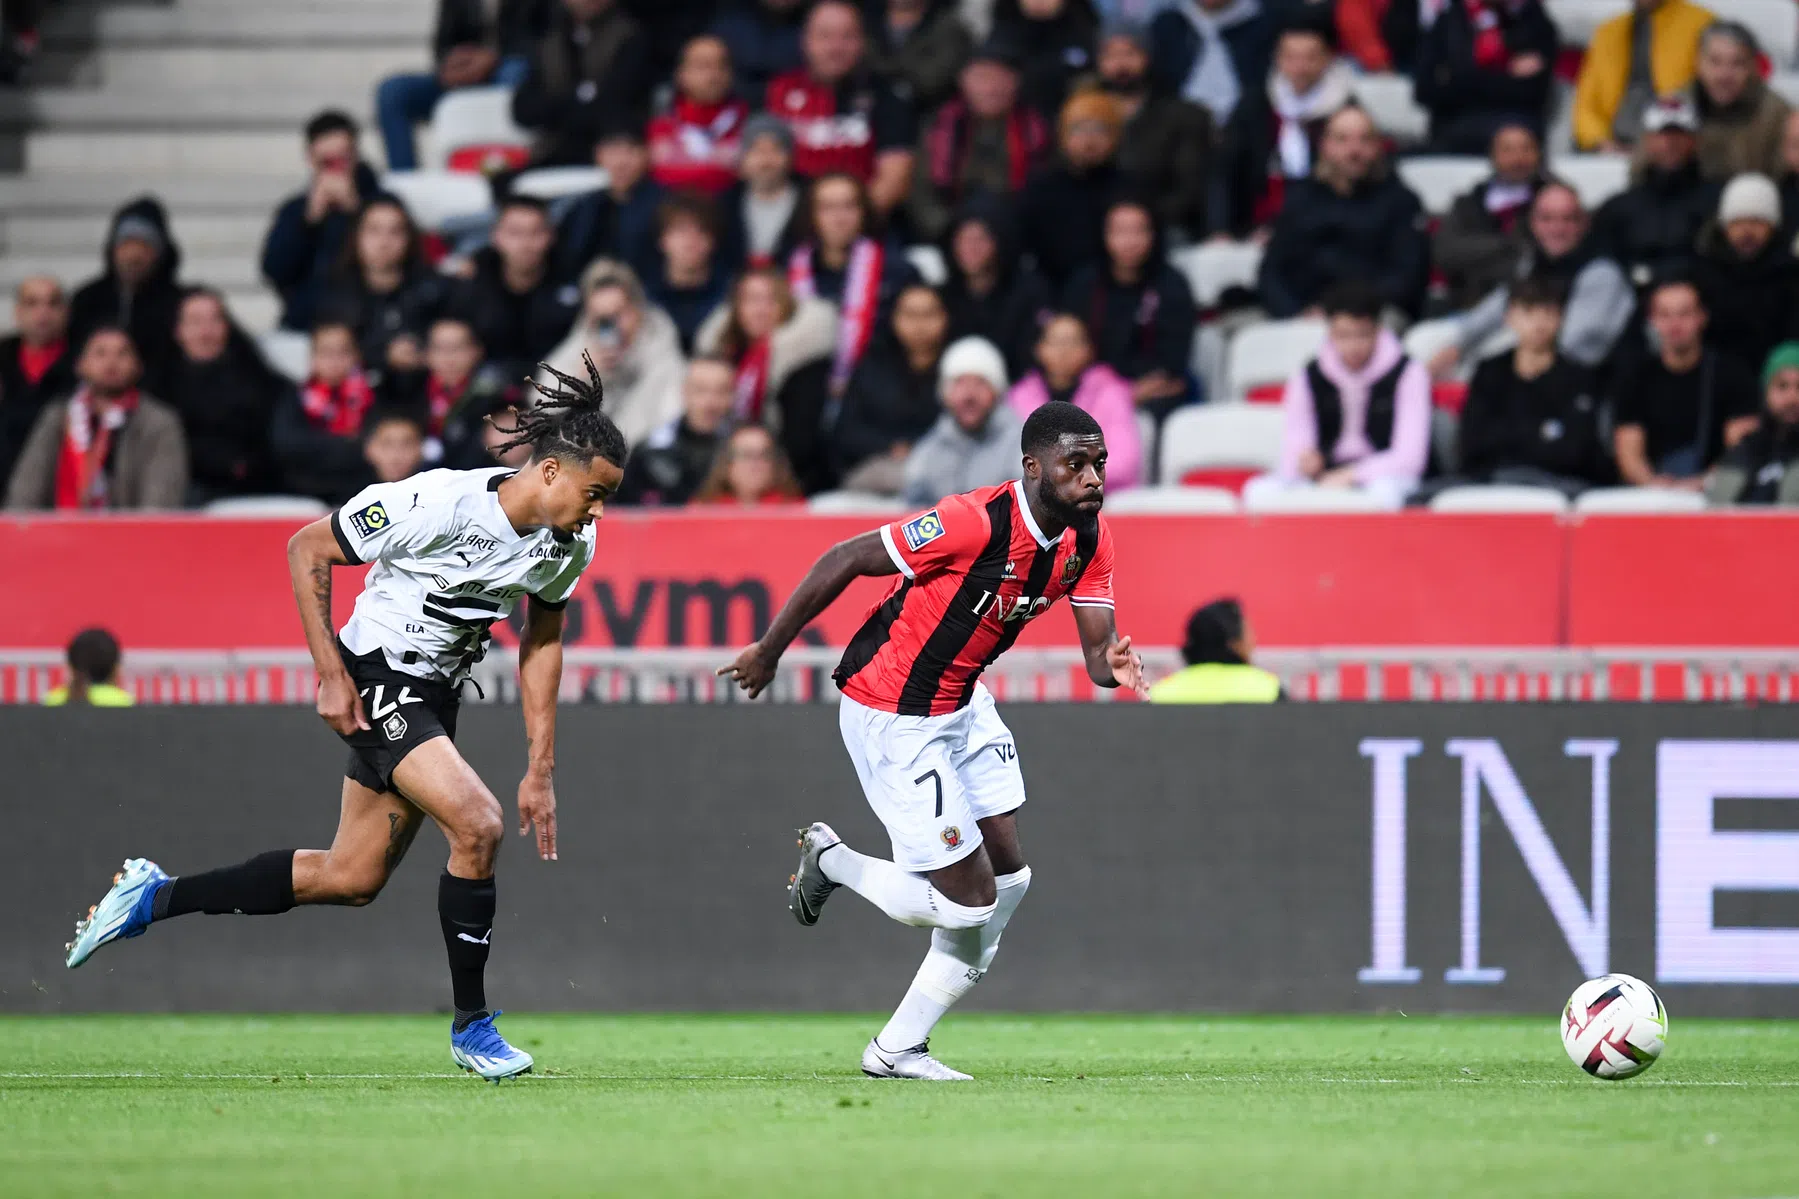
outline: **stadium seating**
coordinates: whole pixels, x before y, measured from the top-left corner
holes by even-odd
[[[1595,489],[1585,492],[1575,500],[1574,510],[1581,515],[1596,514],[1690,513],[1702,511],[1707,507],[1704,496],[1696,492],[1650,487],[1619,487]]]
[[[310,372],[310,340],[306,334],[282,330],[274,330],[263,334],[257,339],[258,345],[269,365],[294,382],[304,381]]]
[[[493,207],[492,191],[486,179],[477,174],[436,170],[409,171],[386,174],[381,181],[382,188],[401,199],[421,229],[434,230],[442,228],[446,222],[487,212]]]
[[[1367,111],[1379,129],[1402,144],[1421,143],[1428,135],[1429,113],[1415,102],[1410,78],[1392,73],[1358,75],[1353,81],[1352,87],[1359,102]]]
[[[1432,511],[1443,513],[1521,513],[1536,512],[1563,513],[1569,508],[1568,500],[1560,491],[1542,487],[1501,485],[1474,485],[1447,488],[1432,498],[1429,506]]]
[[[215,500],[205,506],[207,516],[246,519],[257,519],[291,517],[309,518],[323,515],[331,509],[321,501],[307,496],[268,495],[237,497]]]
[[[1427,213],[1437,217],[1446,214],[1456,198],[1490,175],[1491,167],[1485,159],[1472,156],[1439,155],[1402,158],[1395,165],[1400,179],[1417,194]]]
[[[1546,7],[1560,34],[1562,44],[1567,47],[1584,48],[1589,44],[1596,29],[1606,21],[1628,10],[1628,3],[1617,0],[1546,0]]]
[[[1589,211],[1595,210],[1607,200],[1626,189],[1628,182],[1630,158],[1622,154],[1570,154],[1551,158],[1549,172],[1567,183],[1573,188]]]
[[[1283,382],[1317,352],[1324,339],[1325,325],[1322,320],[1292,319],[1281,321],[1270,321],[1247,327],[1237,333],[1230,343],[1226,368],[1226,393],[1223,399],[1241,400],[1255,387]]]
[[[1314,514],[1387,512],[1390,506],[1382,497],[1367,491],[1343,488],[1308,487],[1288,490],[1274,489],[1258,490],[1245,496],[1244,511],[1254,514]]]
[[[1181,482],[1188,472],[1201,468],[1230,468],[1258,473],[1272,469],[1278,464],[1284,415],[1278,407],[1220,402],[1178,409],[1163,423],[1159,453],[1159,477],[1165,485]]]
[[[812,513],[839,515],[863,515],[896,514],[908,511],[908,505],[898,498],[851,491],[828,491],[812,496],[807,503],[807,507]]]
[[[947,264],[942,253],[936,246],[921,244],[908,246],[906,252],[907,260],[926,283],[932,286],[940,286],[948,280]]]
[[[1799,104],[1799,71],[1788,71],[1775,72],[1767,80],[1768,87],[1790,105]]]
[[[430,126],[430,155],[424,160],[429,168],[439,169],[487,171],[497,163],[510,166],[523,165],[531,143],[531,135],[513,122],[510,111],[512,90],[504,86],[455,89],[445,94],[435,107]]]
[[[1104,508],[1108,514],[1190,514],[1236,513],[1239,509],[1238,497],[1231,491],[1223,488],[1171,485],[1131,489],[1107,495]]]
[[[573,195],[579,195],[605,188],[608,184],[607,171],[597,167],[570,166],[537,168],[523,172],[512,183],[512,192],[536,197],[547,201]]]
[[[1170,253],[1170,262],[1183,273],[1199,307],[1208,308],[1216,304],[1226,289],[1235,286],[1254,289],[1264,248],[1252,241],[1208,243],[1185,247]]]

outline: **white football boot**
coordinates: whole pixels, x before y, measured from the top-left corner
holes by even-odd
[[[864,1074],[874,1078],[913,1079],[935,1081],[972,1081],[972,1076],[947,1067],[929,1053],[927,1041],[908,1049],[895,1052],[883,1048],[872,1038],[863,1054],[861,1065]]]

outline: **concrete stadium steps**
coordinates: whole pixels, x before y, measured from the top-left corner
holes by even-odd
[[[75,216],[94,213],[109,214],[127,200],[149,193],[160,198],[179,222],[182,214],[197,216],[258,213],[267,221],[279,201],[296,192],[304,183],[298,136],[291,139],[290,171],[285,175],[219,177],[194,174],[175,175],[164,172],[0,175],[0,220],[21,216]]]
[[[53,87],[115,88],[133,94],[160,93],[195,100],[197,88],[263,89],[276,92],[316,91],[337,98],[371,93],[375,82],[395,72],[429,70],[430,58],[427,47],[414,37],[389,44],[344,46],[118,47],[45,51],[32,66],[33,78]]]
[[[53,7],[40,30],[47,48],[96,43],[111,45],[266,46],[274,43],[302,41],[320,45],[358,46],[381,40],[428,45],[436,6],[427,0],[332,0],[307,4],[277,3],[266,0],[182,0],[177,5],[74,5]]]
[[[0,211],[0,253],[39,257],[88,255],[97,263],[114,207],[71,214]],[[269,213],[260,209],[234,213],[197,213],[191,209],[175,208],[171,218],[173,236],[186,258],[215,258],[239,254],[244,246],[259,247],[269,225]],[[0,262],[0,272],[9,269]]]
[[[205,92],[185,95],[164,91],[141,91],[118,88],[49,88],[30,93],[0,92],[0,128],[66,131],[149,131],[158,132],[279,131],[296,145],[298,131],[311,116],[326,107],[342,108],[367,126],[373,119],[373,100],[370,91],[244,89],[242,85],[219,85]]]
[[[97,275],[101,269],[101,258],[97,246],[88,252],[61,254],[26,253],[9,252],[0,262],[0,291],[8,295],[21,279],[35,275],[50,275],[72,287]],[[221,256],[192,254],[184,250],[181,277],[184,282],[205,283],[225,292],[248,292],[260,289],[262,285],[254,255],[246,259],[234,253]]]
[[[117,131],[33,130],[24,137],[24,166],[29,173],[92,174],[140,176],[187,174],[218,177],[255,176],[283,178],[291,189],[304,182],[303,148],[297,127],[263,132],[214,130],[121,132]]]

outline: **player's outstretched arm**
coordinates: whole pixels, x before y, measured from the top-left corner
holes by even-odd
[[[304,632],[318,680],[316,710],[331,728],[344,736],[369,727],[360,697],[337,650],[331,626],[331,571],[334,566],[349,564],[332,529],[330,516],[309,523],[290,539],[287,549],[291,580]]]
[[[773,679],[780,656],[800,631],[834,602],[855,578],[866,576],[889,576],[899,572],[878,531],[871,531],[835,545],[818,559],[780,610],[763,638],[745,649],[734,662],[717,670],[717,675],[730,678],[753,698],[759,695]]]
[[[519,656],[520,696],[526,730],[527,770],[518,790],[519,833],[524,836],[534,825],[540,859],[548,861],[557,859],[556,799],[553,784],[557,705],[563,662],[562,636],[564,617],[562,609],[547,607],[533,599],[528,605],[526,627],[520,643]]]
[[[1148,688],[1144,678],[1140,656],[1133,650],[1130,637],[1117,637],[1113,609],[1105,606],[1078,606],[1073,609],[1090,680],[1099,687],[1128,687],[1141,698],[1148,698]]]

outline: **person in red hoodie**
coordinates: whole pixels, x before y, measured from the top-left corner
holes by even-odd
[[[674,78],[676,94],[668,109],[650,120],[647,133],[652,179],[668,191],[695,190],[716,196],[733,186],[742,150],[742,131],[750,110],[747,104],[731,95],[733,86],[732,66],[725,41],[713,35],[703,35],[686,42]]]

